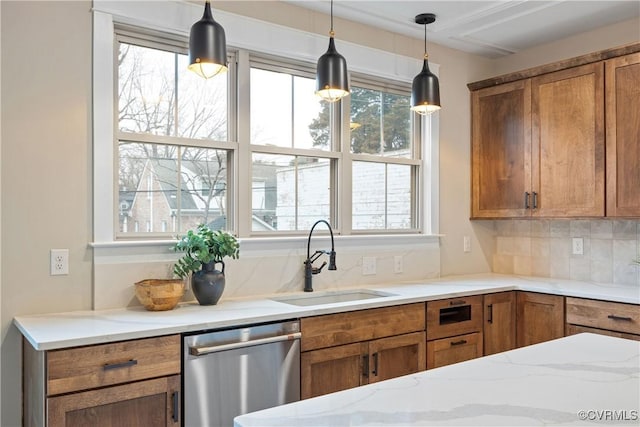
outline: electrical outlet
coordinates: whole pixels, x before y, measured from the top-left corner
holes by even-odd
[[[463,250],[466,254],[467,253],[471,252],[471,243],[470,236],[464,236],[463,239]]]
[[[50,275],[69,275],[69,249],[51,249],[50,254]]]
[[[362,260],[362,274],[365,275],[375,275],[376,273],[376,258],[374,257],[363,257]]]
[[[579,237],[581,238],[573,238],[572,241],[572,251],[573,255],[583,255],[584,249],[584,243],[583,238]]]
[[[395,256],[394,257],[394,273],[397,274],[403,273],[403,258],[401,255],[397,255]]]

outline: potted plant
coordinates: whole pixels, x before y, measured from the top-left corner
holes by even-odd
[[[212,230],[206,225],[200,224],[196,231],[190,230],[173,247],[174,251],[186,253],[174,264],[174,274],[184,279],[191,274],[191,287],[196,298],[201,305],[215,305],[221,297],[225,284],[225,265],[223,259],[228,256],[236,260],[239,256],[239,243],[233,235],[225,231],[219,230]],[[215,268],[215,264],[221,264],[222,268],[219,272]]]

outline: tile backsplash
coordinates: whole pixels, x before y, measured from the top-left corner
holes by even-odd
[[[492,262],[492,270],[497,273],[528,275],[640,286],[640,267],[632,262],[640,257],[640,220],[617,220],[599,219],[596,220],[495,220],[496,247]],[[582,238],[583,255],[573,254],[573,238]]]

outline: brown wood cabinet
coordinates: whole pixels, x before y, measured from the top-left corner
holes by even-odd
[[[604,64],[599,62],[543,75],[532,79],[532,172],[533,216],[554,217],[604,216],[604,176],[605,156],[604,133]]]
[[[477,332],[448,338],[446,338],[427,342],[427,368],[431,369],[469,360],[483,356],[483,352],[482,333]]]
[[[483,321],[483,295],[460,297],[432,301],[428,301],[426,306],[427,328],[427,369],[430,369],[479,357],[483,355],[483,338],[482,333]]]
[[[484,295],[484,324],[483,329],[484,351],[484,355],[489,355],[517,348],[516,347],[516,295],[515,291],[510,291]]]
[[[136,427],[159,426],[180,426],[179,407],[180,375],[174,375],[150,380],[142,381],[100,389],[52,397],[47,399],[47,425],[51,427],[60,426],[93,426],[97,427],[124,426]]]
[[[623,48],[608,50],[468,85],[471,90],[472,130],[471,218],[566,217],[640,217],[640,91],[640,43]]]
[[[28,426],[49,426],[80,425],[175,426],[180,425],[181,360],[180,353],[180,335],[167,336],[48,351],[36,351],[27,341],[23,342],[24,384],[24,424]]]
[[[564,297],[561,296],[518,291],[516,296],[517,300],[517,309],[516,338],[517,346],[521,347],[555,339],[564,336],[565,311],[564,308]]]
[[[301,395],[303,399],[321,395],[420,371],[425,369],[425,312],[423,303],[319,316],[301,319],[301,349]]]
[[[607,171],[606,184],[607,196],[606,215],[613,217],[640,217],[640,52],[608,60],[605,64],[606,86],[606,163]]]
[[[582,332],[588,332],[621,337],[631,339],[640,340],[640,309],[639,305],[570,297],[566,297],[566,335],[569,335]]]
[[[523,217],[529,215],[529,210],[525,206],[525,193],[531,192],[531,80],[522,80],[476,91],[471,93],[472,111],[472,200],[471,217],[476,218]]]

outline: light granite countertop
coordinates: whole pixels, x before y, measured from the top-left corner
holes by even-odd
[[[358,287],[394,294],[390,296],[356,301],[301,307],[272,300],[268,297],[233,299],[223,298],[216,306],[201,306],[194,302],[180,304],[172,311],[151,312],[139,307],[97,311],[81,311],[62,313],[18,316],[13,319],[15,325],[36,350],[47,350],[172,334],[274,321],[432,300],[512,290],[519,290],[628,303],[640,304],[640,287],[608,285],[559,279],[489,274],[477,275],[452,276],[420,282]],[[292,294],[279,294],[272,297],[288,296]]]
[[[585,333],[505,352],[381,382],[235,417],[235,427],[302,426],[390,426],[465,425],[469,426],[598,425],[638,425],[640,404],[640,342]]]

